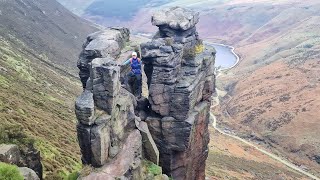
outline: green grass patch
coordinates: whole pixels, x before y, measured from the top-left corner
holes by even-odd
[[[81,170],[82,166],[81,162],[77,161],[77,159],[73,159],[76,157],[70,157],[55,146],[50,143],[50,142],[42,140],[37,140],[35,144],[36,144],[37,149],[39,149],[41,153],[41,158],[42,156],[44,166],[46,171],[54,172],[54,177],[58,177],[61,179],[68,179],[70,174],[71,173],[78,172]],[[68,164],[68,166],[63,166],[63,164]],[[56,168],[58,167],[59,169]]]
[[[79,146],[77,141],[75,123],[76,117],[72,110],[75,97],[81,92],[81,88],[80,81],[77,81],[56,71],[56,69],[46,65],[37,58],[34,58],[35,55],[39,57],[43,60],[48,60],[45,54],[32,54],[22,49],[32,50],[17,41],[13,36],[9,38],[14,40],[7,41],[0,34],[0,65],[7,72],[0,73],[0,103],[0,143],[12,144],[25,145],[34,143],[34,147],[40,151],[44,172],[45,179],[52,179],[56,180],[65,178],[71,173],[80,170],[82,167],[80,156]]]
[[[27,136],[23,129],[24,128],[20,125],[13,125],[1,124],[0,127],[0,144],[15,144],[22,148],[26,146],[33,146],[35,142],[36,141],[32,138]]]
[[[25,115],[27,113],[22,109],[18,109],[17,112],[22,115]]]
[[[60,177],[66,180],[75,180],[80,176],[80,172],[82,168],[82,164],[80,163],[74,162],[75,165],[73,167],[71,171],[65,168],[61,168],[63,169],[59,170],[59,173],[58,173]],[[71,158],[69,160],[70,162],[73,161]]]
[[[35,81],[35,79],[31,74],[33,71],[30,65],[28,64],[30,63],[29,60],[23,58],[18,56],[8,56],[8,55],[3,58],[6,59],[6,62],[8,66],[16,71],[19,75],[21,77],[26,80],[31,81]]]
[[[46,95],[46,98],[51,101],[58,103],[62,105],[64,104],[64,101],[61,101],[61,100],[54,97],[50,95]]]
[[[79,172],[74,172],[70,174],[64,179],[67,180],[78,180],[76,179],[80,176]]]
[[[0,162],[0,180],[24,180],[23,176],[20,173],[17,166],[4,163]]]
[[[183,59],[188,60],[194,59],[197,55],[202,53],[205,49],[205,47],[202,40],[197,40],[197,41],[194,47],[188,47],[183,49]]]
[[[64,101],[61,100],[52,96],[49,94],[42,92],[38,92],[42,99],[45,100],[49,100],[53,102],[57,103],[61,105],[64,105]]]
[[[47,141],[41,140],[37,140],[35,144],[36,148],[40,150],[42,158],[49,160],[54,160],[56,156],[60,156],[60,152],[57,149],[57,148],[52,145]]]
[[[161,175],[162,173],[162,168],[159,166],[149,161],[146,161],[144,162],[147,168],[148,174],[152,174],[154,176]]]
[[[6,77],[5,77],[1,75],[0,76],[0,86],[3,88],[9,88],[9,83]]]
[[[30,61],[22,56],[11,50],[12,49],[9,43],[1,40],[0,43],[0,51],[2,55],[0,58],[3,59],[7,66],[17,72],[19,76],[26,80],[31,81],[35,81],[35,79],[32,75],[34,72],[30,65]]]

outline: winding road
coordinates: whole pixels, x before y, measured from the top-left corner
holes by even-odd
[[[320,178],[319,178],[312,174],[308,172],[303,170],[294,164],[280,157],[261,148],[249,141],[232,134],[226,132],[218,127],[217,126],[217,119],[213,113],[211,112],[210,111],[210,116],[213,120],[213,124],[212,124],[215,130],[224,135],[240,141],[254,148],[264,154],[279,162],[296,171],[300,173],[305,175],[314,180],[320,180]],[[213,101],[214,99],[215,104],[211,106],[211,109],[219,105],[220,105],[219,92],[221,92],[220,90],[216,89],[217,95],[212,97]],[[219,71],[217,71],[217,73],[216,77],[219,77]],[[233,50],[232,53],[234,53]],[[239,62],[238,60],[237,64]]]

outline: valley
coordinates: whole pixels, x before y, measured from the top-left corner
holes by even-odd
[[[310,178],[316,180],[320,178],[308,172],[300,166],[300,167],[292,163],[284,157],[271,153],[272,149],[266,150],[266,147],[262,144],[251,139],[247,140],[236,135],[235,131],[231,131],[220,123],[214,113],[210,114],[212,121],[212,126],[214,130],[211,130],[212,141],[214,141],[210,147],[211,152],[211,156],[209,156],[207,172],[208,176],[213,179],[218,178],[232,178],[249,179],[253,177],[258,177],[262,179],[272,179],[283,178],[287,179],[292,177],[300,179],[306,179]],[[233,51],[234,50],[222,45],[212,44],[208,43],[214,46],[217,52],[216,57],[216,66],[219,68],[216,70],[217,80],[226,71],[231,70],[237,65],[239,58]],[[238,170],[252,163],[260,163],[270,158],[273,165],[280,163],[283,169],[277,171],[282,172],[276,175],[272,172],[276,170],[267,169],[269,170],[256,169],[249,171],[247,174]],[[214,99],[212,107],[213,111],[214,111],[216,107],[220,106],[220,99],[227,95],[227,92],[216,89],[216,93],[213,99]],[[226,160],[227,160],[229,156],[237,157],[242,154],[244,155],[243,159],[237,166],[234,159],[229,165]],[[248,148],[256,152],[251,154],[252,157],[247,157],[246,153],[239,151],[239,150],[247,151]],[[226,157],[222,158],[224,163],[218,161],[221,154],[226,154]],[[228,166],[227,168],[219,169],[218,163]],[[289,177],[285,169],[295,172],[289,175]],[[250,171],[262,173],[258,175],[253,175]],[[261,156],[257,157],[260,152],[267,157]],[[225,65],[229,62],[237,63],[235,64]],[[225,145],[225,141],[229,142],[233,144]],[[264,165],[257,165],[256,168]],[[224,151],[220,148],[225,148]],[[222,141],[219,139],[225,139]],[[219,148],[218,152],[216,148]],[[258,162],[256,158],[259,158]],[[245,160],[251,160],[248,162]],[[265,169],[268,166],[264,166]],[[225,172],[227,169],[229,172]],[[234,145],[239,145],[235,147]]]

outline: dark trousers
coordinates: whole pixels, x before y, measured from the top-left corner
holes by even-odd
[[[142,89],[142,75],[140,74],[134,74],[133,72],[129,72],[127,76],[128,80],[127,79],[128,84],[130,87],[131,93],[135,95],[137,97],[141,97]]]

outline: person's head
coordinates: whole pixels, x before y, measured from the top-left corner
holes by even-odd
[[[137,53],[136,52],[132,52],[132,58],[137,58]]]

